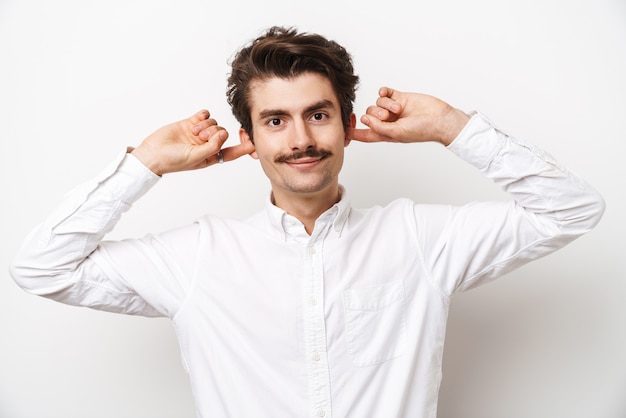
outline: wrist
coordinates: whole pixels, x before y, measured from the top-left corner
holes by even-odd
[[[439,141],[445,146],[450,145],[463,129],[472,117],[459,109],[452,107],[451,106],[443,117],[442,130]]]
[[[161,176],[164,174],[159,168],[158,160],[151,156],[152,154],[146,150],[141,145],[136,148],[129,148],[128,152],[135,157],[135,158],[156,175]]]

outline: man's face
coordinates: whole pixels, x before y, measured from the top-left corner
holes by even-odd
[[[254,83],[251,88],[250,97],[254,144],[256,149],[252,156],[259,159],[263,169],[270,181],[275,198],[288,198],[307,194],[314,196],[323,193],[338,193],[338,176],[343,163],[344,149],[350,141],[346,139],[339,103],[330,83],[325,77],[311,73],[307,73],[291,79],[272,78]],[[241,130],[242,141],[248,139],[247,133]],[[352,116],[351,124],[355,124],[355,117]]]

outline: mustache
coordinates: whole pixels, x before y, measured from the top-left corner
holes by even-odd
[[[286,154],[280,155],[275,158],[275,162],[281,163],[282,162],[286,162],[306,157],[313,158],[324,158],[333,155],[331,151],[323,149],[311,148],[304,151],[296,152],[290,154]]]

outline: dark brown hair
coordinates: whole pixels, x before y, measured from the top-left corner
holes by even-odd
[[[252,82],[273,77],[290,78],[306,73],[320,74],[329,80],[340,103],[343,126],[348,126],[350,115],[353,111],[353,104],[359,77],[355,75],[351,56],[341,45],[320,35],[300,32],[293,28],[289,28],[274,26],[236,53],[231,63],[232,70],[228,79],[227,98],[233,113],[243,129],[252,137],[252,124],[250,112],[250,88]]]

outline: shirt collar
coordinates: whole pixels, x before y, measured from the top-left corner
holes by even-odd
[[[294,236],[296,231],[304,231],[304,228],[300,221],[272,203],[271,192],[267,200],[266,207],[266,211],[271,229],[277,233],[281,238],[285,240],[290,236]],[[340,200],[321,215],[316,222],[316,228],[324,228],[325,225],[331,224],[332,230],[338,237],[340,237],[348,217],[350,210],[350,202],[346,191],[344,187],[340,185]]]

